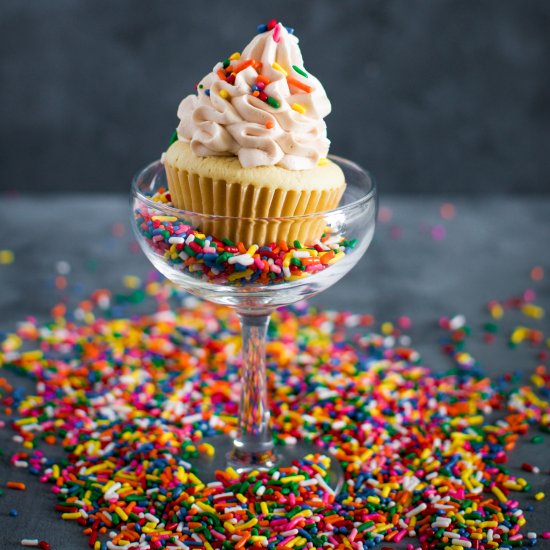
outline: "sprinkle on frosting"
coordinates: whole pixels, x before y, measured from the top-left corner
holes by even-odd
[[[314,167],[321,157],[326,157],[330,143],[326,135],[326,125],[323,119],[331,112],[330,103],[320,82],[302,69],[303,62],[294,31],[273,19],[258,28],[258,33],[242,52],[236,52],[216,64],[211,73],[204,77],[197,87],[197,95],[189,95],[181,103],[178,110],[180,121],[177,131],[179,139],[190,143],[194,154],[198,156],[214,156],[237,155],[243,168],[276,165],[292,170],[300,170]]]

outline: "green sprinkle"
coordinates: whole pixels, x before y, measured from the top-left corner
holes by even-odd
[[[544,436],[540,435],[536,435],[531,438],[531,443],[538,444],[540,444],[544,442]]]
[[[231,60],[227,59],[223,61],[223,65],[224,69],[226,68],[230,65],[230,61]]]
[[[189,255],[194,257],[196,256],[196,252],[191,248],[187,245],[185,245],[184,249],[185,253]]]
[[[266,102],[271,106],[274,108],[278,108],[280,107],[280,103],[277,100],[270,96],[268,96]]]
[[[198,87],[199,89],[203,89],[203,85],[201,84],[199,84]]]
[[[174,131],[171,136],[169,143],[169,146],[173,144],[174,142],[178,141],[178,137],[177,130],[174,130]]]
[[[301,241],[295,240],[294,243],[294,247],[298,249],[302,249],[303,247],[301,243],[299,242]]]
[[[308,74],[302,69],[295,65],[292,65],[292,67],[294,70],[296,72],[306,78],[308,78]]]
[[[235,246],[235,243],[229,239],[228,238],[224,238],[223,240],[222,238],[222,243],[226,245],[227,246]]]
[[[357,528],[357,532],[361,532],[375,525],[374,521],[369,521],[365,523],[364,523]]]

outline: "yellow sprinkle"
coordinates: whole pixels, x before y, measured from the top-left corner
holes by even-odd
[[[298,272],[301,274],[292,275],[289,277],[285,277],[285,280],[290,281],[300,280],[310,275],[309,273],[305,272]]]
[[[493,486],[491,489],[491,490],[498,500],[503,503],[507,502],[507,498],[504,494],[497,486]]]
[[[13,251],[9,250],[0,250],[0,264],[6,265],[9,264],[13,263],[14,259],[14,255]]]
[[[204,548],[205,546],[206,550],[213,550],[213,548],[207,540],[203,540]]]
[[[174,216],[164,216],[161,215],[157,216],[153,216],[150,218],[154,221],[167,222],[172,222],[177,221],[178,218]]]
[[[381,330],[384,335],[388,335],[392,333],[393,329],[394,328],[392,323],[390,322],[384,322],[381,326]]]
[[[198,507],[207,512],[217,515],[217,511],[212,507],[203,502],[199,501],[197,501],[196,504]]]
[[[100,550],[101,548],[101,540],[100,542],[99,540],[95,542],[94,546],[94,550]]]
[[[261,511],[264,516],[265,517],[269,515],[269,510],[266,503],[263,501],[260,502],[260,507]]]
[[[297,103],[293,103],[291,106],[291,108],[301,114],[305,114],[306,112],[306,108],[301,105]]]
[[[308,509],[305,509],[301,511],[292,516],[291,519],[294,519],[298,517],[304,517],[306,518],[311,517],[312,513],[313,514],[312,510]]]
[[[252,519],[245,523],[238,525],[235,526],[236,530],[241,530],[248,529],[252,527],[258,523],[258,519],[256,518],[252,518]]]
[[[533,318],[540,319],[544,317],[544,312],[543,308],[533,304],[524,304],[521,308],[522,313],[528,316]]]
[[[223,525],[230,533],[234,533],[235,531],[235,526],[231,523],[229,521],[225,521]]]
[[[247,250],[247,254],[251,256],[253,256],[259,248],[258,245],[253,245]]]
[[[231,61],[235,60],[239,60],[241,56],[240,52],[236,52],[232,54],[228,59]]]
[[[67,512],[62,514],[62,519],[65,520],[79,519],[82,517],[80,513],[81,512],[75,512],[69,513]]]
[[[140,287],[141,281],[139,277],[130,275],[128,275],[123,278],[123,282],[124,286],[130,289],[135,289]]]
[[[272,65],[272,68],[280,72],[286,77],[288,76],[288,75],[287,71],[276,62],[275,61]]]
[[[537,501],[543,500],[545,497],[545,493],[541,491],[535,494],[534,497]]]
[[[117,515],[124,521],[127,521],[128,517],[128,516],[124,510],[119,506],[116,506],[114,510]]]
[[[499,319],[503,317],[504,313],[504,311],[503,307],[499,304],[495,304],[491,306],[490,311],[491,316],[495,319]]]
[[[291,475],[280,479],[281,483],[286,483],[297,482],[305,480],[305,476],[303,475]]]
[[[236,497],[240,502],[244,504],[248,502],[248,499],[243,495],[237,492]]]
[[[321,157],[318,162],[318,166],[323,166],[329,164],[329,162],[327,158],[323,157]]]
[[[512,333],[510,337],[510,341],[515,344],[519,344],[520,343],[524,340],[527,335],[528,331],[529,330],[524,327],[517,327]]]
[[[248,276],[252,275],[253,271],[251,269],[247,269],[244,271],[238,272],[236,271],[232,273],[228,276],[228,280],[230,281],[234,281],[239,279],[248,277]]]
[[[496,521],[487,521],[483,522],[480,522],[478,526],[482,528],[493,528],[498,526],[498,522]]]
[[[223,99],[227,99],[229,97],[229,93],[224,89],[220,90],[219,94]]]

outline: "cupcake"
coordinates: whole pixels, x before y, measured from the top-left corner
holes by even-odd
[[[299,241],[310,245],[318,240],[324,229],[323,215],[314,215],[337,207],[345,187],[344,174],[338,166],[326,158],[329,147],[324,119],[330,112],[330,103],[320,82],[304,69],[301,53],[292,30],[272,21],[258,29],[258,33],[244,50],[215,65],[212,71],[199,82],[196,95],[187,95],[178,108],[177,138],[163,156],[171,200],[177,208],[205,215],[194,221],[202,231],[248,245]],[[290,221],[272,219],[303,216]]]

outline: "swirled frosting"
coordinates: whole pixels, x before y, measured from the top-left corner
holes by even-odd
[[[244,168],[276,165],[292,170],[302,170],[316,166],[319,160],[327,155],[330,143],[327,138],[324,117],[330,113],[331,106],[322,85],[314,76],[303,69],[303,62],[297,38],[280,23],[272,22],[265,31],[258,34],[240,54],[234,54],[226,61],[217,63],[211,72],[203,78],[197,86],[197,95],[189,95],[179,104],[178,113],[180,123],[177,129],[178,139],[190,143],[193,153],[198,156],[236,155]]]

